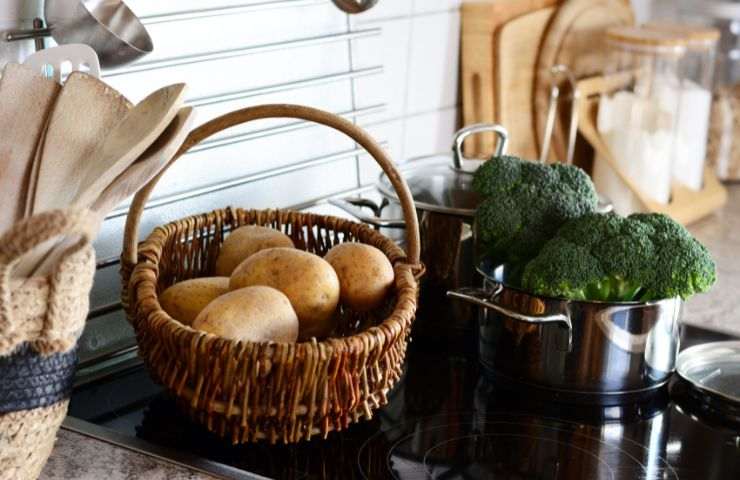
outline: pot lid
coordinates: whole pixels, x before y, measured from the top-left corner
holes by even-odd
[[[716,413],[731,418],[740,418],[740,341],[721,341],[702,344],[691,347],[681,352],[678,357],[676,368],[677,373],[688,385],[693,396],[699,399]]]
[[[451,155],[438,155],[411,160],[399,167],[401,175],[405,178],[417,208],[422,210],[459,216],[473,217],[479,202],[479,198],[472,188],[473,174],[484,161],[465,158],[462,152],[462,146],[466,138],[471,135],[484,132],[494,132],[499,138],[497,150],[494,156],[499,156],[505,153],[508,140],[508,133],[502,126],[494,124],[476,124],[459,130],[455,135]],[[398,202],[398,198],[387,176],[382,172],[378,182],[378,188],[383,195]]]

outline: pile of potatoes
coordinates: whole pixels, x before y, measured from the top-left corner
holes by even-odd
[[[216,262],[215,272],[217,276],[192,279],[177,283],[166,289],[159,297],[160,305],[174,319],[199,330],[235,340],[287,342],[303,341],[315,337],[320,339],[329,336],[335,328],[336,310],[340,303],[358,312],[370,311],[381,305],[394,281],[393,268],[386,256],[375,247],[358,243],[346,243],[335,246],[323,258],[295,248],[291,239],[280,231],[262,226],[244,226],[235,230],[225,239]]]

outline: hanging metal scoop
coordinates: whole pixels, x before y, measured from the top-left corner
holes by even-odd
[[[43,39],[51,35],[59,45],[83,43],[90,46],[97,53],[101,66],[108,68],[117,67],[131,62],[153,51],[153,43],[146,29],[139,19],[122,0],[46,0],[44,11],[47,28],[40,28],[43,23],[38,18],[34,25],[34,29],[9,31],[5,33],[4,40],[9,42],[33,38],[37,40],[37,51],[44,47]]]
[[[554,131],[560,94],[559,79],[564,76],[570,85],[572,98],[569,125],[567,149],[565,161],[566,164],[572,164],[574,155],[574,151],[578,126],[578,103],[580,95],[577,87],[577,83],[574,75],[570,69],[564,65],[560,64],[552,67],[550,71],[551,75],[551,82],[549,104],[540,157],[540,162],[545,163],[548,157],[552,138]]]
[[[376,3],[377,5],[378,0],[332,0],[337,7],[343,11],[348,13],[353,14],[361,13],[372,8]]]

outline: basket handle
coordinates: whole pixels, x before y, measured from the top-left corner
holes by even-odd
[[[73,210],[53,210],[37,214],[18,222],[9,230],[0,236],[0,332],[6,333],[11,327],[11,282],[13,270],[25,255],[40,245],[62,237],[79,236],[90,243],[94,238],[97,224],[94,219],[94,214],[88,210],[71,209]]]
[[[375,160],[386,174],[394,188],[401,204],[407,228],[407,254],[406,263],[420,269],[420,242],[419,225],[414,203],[407,185],[391,160],[380,145],[365,131],[351,122],[334,114],[311,107],[287,104],[270,104],[245,108],[228,113],[209,121],[190,132],[187,138],[173,159],[148,183],[136,194],[131,204],[124,231],[122,262],[133,265],[137,262],[138,252],[138,230],[145,205],[153,189],[166,170],[181,156],[191,148],[210,136],[234,126],[255,120],[271,118],[291,118],[309,121],[330,127],[347,135],[364,148]]]

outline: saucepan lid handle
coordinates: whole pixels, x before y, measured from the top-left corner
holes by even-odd
[[[453,144],[453,166],[456,171],[467,171],[464,167],[464,163],[466,159],[463,153],[462,148],[465,140],[468,136],[479,133],[489,132],[493,132],[498,136],[498,141],[496,151],[493,156],[498,157],[505,154],[508,146],[508,132],[503,126],[496,124],[479,123],[468,126],[456,132]]]

